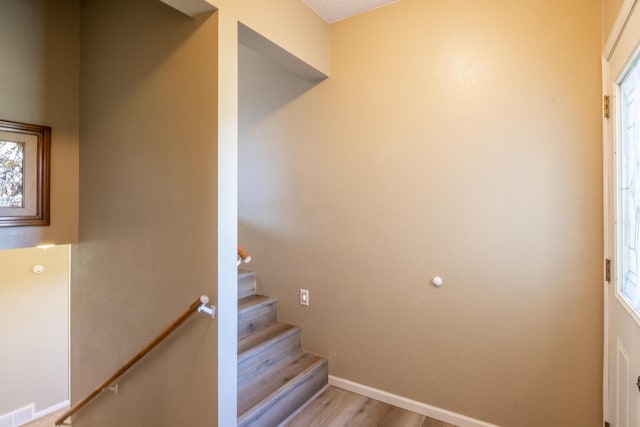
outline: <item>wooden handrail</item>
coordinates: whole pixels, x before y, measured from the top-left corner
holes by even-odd
[[[238,245],[238,255],[241,260],[246,263],[250,262],[252,258],[251,257],[249,253],[239,244]]]
[[[207,305],[208,299],[206,296],[202,296],[192,303],[188,309],[160,334],[151,341],[130,360],[119,369],[112,375],[95,388],[91,393],[77,403],[67,411],[58,419],[55,421],[55,425],[59,426],[68,418],[73,415],[86,405],[115,381],[129,369],[152,350],[174,331],[203,305]]]

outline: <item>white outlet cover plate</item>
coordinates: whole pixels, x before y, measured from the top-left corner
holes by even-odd
[[[304,289],[300,289],[299,300],[300,305],[307,306],[309,306],[309,290]]]

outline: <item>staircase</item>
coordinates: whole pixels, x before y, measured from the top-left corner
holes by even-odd
[[[238,427],[270,427],[279,425],[300,407],[325,387],[328,382],[328,363],[326,359],[303,352],[301,346],[301,331],[299,327],[276,321],[278,304],[276,299],[256,294],[256,273],[245,271],[239,271],[238,276]]]

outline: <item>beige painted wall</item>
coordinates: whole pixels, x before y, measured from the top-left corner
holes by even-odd
[[[72,247],[71,324],[72,401],[76,402],[125,362],[204,293],[216,301],[216,187],[216,84],[217,16],[208,14],[193,20],[155,0],[88,0],[82,5],[81,124],[80,243]],[[73,426],[214,426],[217,412],[217,323],[204,315],[196,315],[120,380],[119,395],[105,393],[79,414]]]
[[[41,411],[69,399],[69,373],[68,368],[69,356],[69,308],[68,304],[69,278],[69,246],[64,245],[44,250],[32,248],[0,252],[0,338],[2,353],[0,357],[0,416],[33,403],[36,411]],[[45,266],[44,273],[34,275],[32,267],[39,264]]]
[[[332,26],[332,78],[312,88],[246,52],[241,57],[239,238],[253,254],[261,292],[280,298],[280,319],[303,326],[304,348],[329,357],[331,374],[502,426],[600,426],[602,422],[602,212],[600,91],[601,3],[595,0],[546,0],[534,2],[470,1],[460,2],[405,0]],[[299,287],[311,290],[311,307],[296,305]],[[444,276],[444,286],[438,290],[428,283],[434,275]]]
[[[0,16],[0,57],[3,63],[0,73],[0,119],[52,126],[51,166],[51,225],[47,227],[12,227],[0,228],[0,249],[28,247],[44,243],[71,243],[77,241],[78,231],[78,146],[79,120],[79,0],[3,0]]]
[[[609,35],[612,29],[616,19],[625,0],[603,0],[603,45],[606,44]]]

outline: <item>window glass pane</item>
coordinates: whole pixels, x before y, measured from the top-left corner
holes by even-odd
[[[24,158],[24,145],[20,143],[0,140],[0,207],[23,207],[23,180]]]
[[[620,270],[618,286],[618,292],[639,315],[640,313],[640,293],[638,281],[640,258],[640,62],[637,60],[620,85],[619,138],[619,152],[620,234],[619,238],[620,246],[619,254],[620,260]]]

